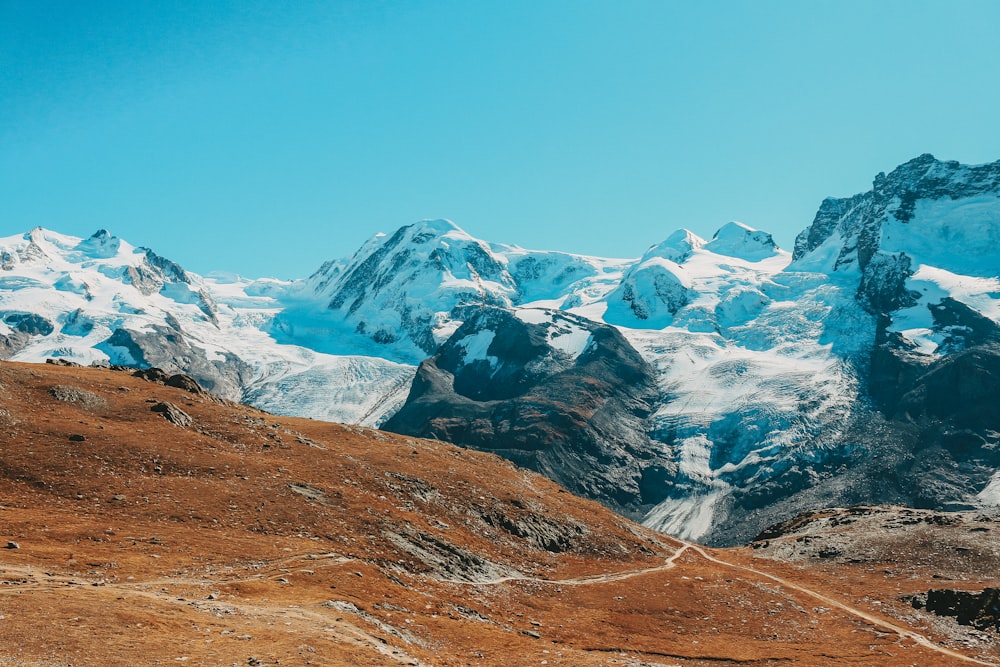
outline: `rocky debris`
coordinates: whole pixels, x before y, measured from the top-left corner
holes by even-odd
[[[66,359],[56,358],[47,358],[44,362],[48,364],[64,367],[81,367],[81,364]]]
[[[15,541],[8,541],[5,547],[7,549],[19,549],[20,547],[19,543]]]
[[[320,604],[322,607],[331,609],[337,612],[355,615],[369,623],[375,626],[380,630],[409,644],[425,645],[425,642],[415,636],[408,631],[403,629],[399,629],[386,623],[376,616],[369,613],[352,602],[341,600],[329,600]]]
[[[974,511],[946,512],[891,506],[859,506],[850,508],[832,508],[809,511],[762,531],[751,545],[756,556],[791,562],[833,561],[839,564],[854,563],[889,565],[898,560],[900,552],[907,554],[907,563],[930,571],[942,578],[993,578],[1000,569],[1000,514]]]
[[[166,402],[158,402],[149,409],[149,410],[163,414],[164,418],[176,425],[182,427],[187,427],[191,425],[193,421],[192,417],[172,403]]]
[[[170,376],[160,368],[156,367],[150,367],[148,368],[138,370],[132,373],[133,377],[137,377],[146,381],[164,385]]]
[[[532,512],[521,512],[513,516],[501,511],[485,513],[482,518],[490,525],[498,527],[515,536],[526,540],[538,548],[555,553],[559,553],[571,550],[589,532],[581,525],[570,521],[563,522]]]
[[[68,437],[71,442],[82,442],[86,441],[86,436],[79,434],[73,434]]]
[[[88,409],[98,409],[106,407],[107,403],[104,398],[90,391],[71,385],[56,385],[49,389],[49,394],[56,400],[68,403],[72,403]]]
[[[911,605],[917,609],[924,609],[939,616],[954,617],[959,624],[974,627],[979,630],[987,630],[1000,631],[1000,589],[988,588],[981,591],[968,591],[949,589],[931,589],[925,594],[911,597]]]
[[[418,560],[434,575],[441,578],[469,582],[482,582],[520,574],[512,569],[487,560],[480,556],[430,533],[413,531],[405,534],[400,532],[384,531],[385,537],[401,551]]]
[[[324,501],[326,498],[326,493],[321,489],[302,483],[292,483],[288,485],[291,490],[301,495],[310,500],[319,501]]]

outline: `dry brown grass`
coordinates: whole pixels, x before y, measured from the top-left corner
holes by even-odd
[[[273,416],[107,370],[4,363],[0,370],[0,547],[12,540],[20,547],[0,550],[0,664],[5,665],[541,665],[769,665],[773,664],[916,665],[965,664],[936,651],[751,571],[716,562],[670,538],[657,535],[489,454],[353,427]],[[918,623],[895,598],[902,587],[882,573],[856,568],[822,569],[763,560],[745,549],[704,551],[730,563],[770,572],[896,623]],[[999,662],[996,648],[964,647],[932,626],[920,631],[954,649]],[[167,400],[193,417],[189,427],[175,426],[150,407]],[[916,573],[906,588],[925,586]],[[50,391],[58,385],[88,393]]]

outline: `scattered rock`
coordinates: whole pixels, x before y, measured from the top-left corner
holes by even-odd
[[[45,363],[52,365],[62,366],[67,367],[80,367],[82,364],[64,359],[47,358]]]
[[[195,379],[188,375],[184,374],[176,374],[170,376],[165,382],[166,386],[176,387],[197,395],[204,394],[205,390],[201,386]]]
[[[939,616],[955,617],[959,624],[974,627],[979,630],[1000,630],[1000,589],[987,588],[981,591],[967,591],[948,589],[930,589],[926,595],[916,595],[911,598],[911,603],[914,608],[923,608]]]
[[[104,398],[92,392],[70,385],[57,385],[49,389],[49,394],[54,398],[59,401],[76,404],[82,407],[90,409],[102,408],[106,406],[106,402]]]
[[[18,543],[14,541],[8,541],[6,547],[4,548],[9,549],[19,549],[20,547],[19,543]]]
[[[171,378],[162,369],[155,367],[150,367],[150,368],[138,370],[132,373],[133,376],[150,382],[161,384],[165,384]]]
[[[69,436],[69,440],[73,442],[81,442],[86,441],[86,436],[79,434],[73,434]]]
[[[152,411],[162,413],[165,419],[176,425],[183,427],[187,427],[191,425],[193,420],[189,415],[179,408],[171,403],[167,402],[158,402],[149,409]]]

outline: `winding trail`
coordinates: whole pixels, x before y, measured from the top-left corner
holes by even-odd
[[[585,585],[605,583],[624,580],[656,572],[668,570],[676,567],[676,562],[686,551],[692,551],[708,561],[724,567],[754,574],[820,601],[832,608],[838,609],[881,629],[897,635],[902,639],[908,639],[925,648],[958,660],[988,667],[997,667],[996,663],[981,660],[938,645],[923,635],[890,622],[811,589],[783,578],[755,568],[729,562],[711,555],[699,545],[674,538],[683,544],[661,565],[622,572],[557,580],[539,578],[527,576],[510,576],[475,582],[452,580],[443,580],[451,583],[478,586],[489,586],[510,582],[523,581],[556,585]]]
[[[909,639],[925,648],[962,661],[989,667],[996,667],[996,663],[988,662],[960,653],[939,645],[933,642],[923,635],[880,618],[820,593],[775,575],[747,566],[735,564],[722,560],[710,555],[700,547],[686,542],[685,546],[709,561],[722,566],[755,574],[773,581],[781,585],[807,595],[824,603],[861,619],[877,627],[896,634],[903,638]]]

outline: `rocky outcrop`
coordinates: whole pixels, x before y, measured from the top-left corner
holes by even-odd
[[[252,372],[249,366],[230,352],[215,353],[211,358],[204,349],[190,343],[175,321],[175,326],[148,325],[146,331],[136,331],[128,329],[118,329],[100,346],[111,358],[111,363],[142,368],[154,367],[166,370],[170,374],[184,373],[191,376],[199,385],[224,398],[231,400],[239,400]]]
[[[194,420],[188,414],[173,404],[168,402],[158,402],[150,408],[151,411],[161,413],[165,419],[173,424],[182,427],[187,427],[191,425]]]
[[[912,597],[912,606],[917,609],[924,609],[939,616],[954,617],[959,624],[974,627],[979,630],[987,630],[1000,631],[1000,589],[987,588],[981,591],[970,591],[947,589],[930,589],[926,595]]]
[[[434,356],[421,364],[404,407],[382,427],[393,432],[440,439],[495,453],[548,476],[577,493],[594,499],[631,516],[661,500],[668,488],[663,484],[642,484],[645,477],[673,466],[646,434],[646,421],[658,396],[652,369],[614,328],[554,312],[525,322],[510,311],[486,308],[469,318]]]
[[[0,359],[6,359],[11,357],[29,344],[35,336],[47,336],[54,331],[54,324],[44,316],[35,313],[21,312],[8,312],[3,314],[2,321],[11,330],[5,334],[0,334]]]
[[[71,385],[57,385],[49,389],[49,394],[55,399],[59,401],[76,404],[83,408],[92,410],[106,407],[107,401],[102,397],[90,391]]]

